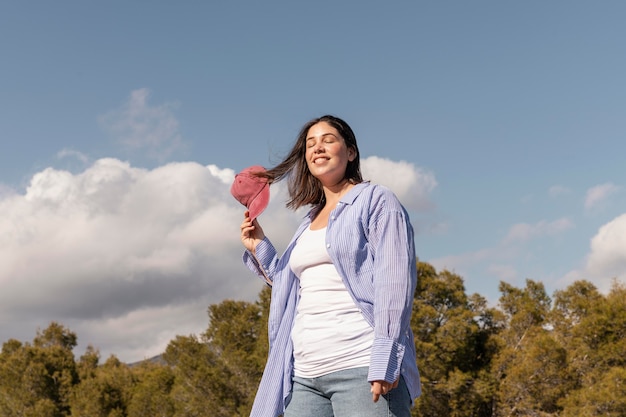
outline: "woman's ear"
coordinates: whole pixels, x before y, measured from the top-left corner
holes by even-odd
[[[348,150],[348,158],[350,162],[354,161],[354,160],[356,157],[356,152],[355,148],[351,147],[349,147]]]

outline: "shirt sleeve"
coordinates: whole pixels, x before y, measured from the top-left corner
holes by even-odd
[[[368,381],[383,380],[392,383],[399,378],[407,341],[407,330],[409,325],[417,277],[416,272],[416,260],[412,229],[406,212],[394,196],[388,197],[377,201],[371,212],[369,239],[374,255],[374,324],[375,338],[373,343]]]
[[[244,251],[243,258],[243,262],[249,269],[271,286],[273,282],[273,277],[279,257],[276,250],[267,237],[265,237],[257,246],[254,254],[248,250]]]

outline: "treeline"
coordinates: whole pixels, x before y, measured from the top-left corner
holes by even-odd
[[[492,308],[479,294],[467,295],[461,277],[448,271],[437,272],[430,264],[419,263],[412,324],[423,385],[423,394],[412,411],[415,417],[552,416],[626,416],[626,288],[616,283],[608,294],[602,294],[588,281],[578,281],[550,297],[541,283],[528,279],[523,289],[501,282],[499,305]],[[209,327],[202,335],[178,336],[170,342],[160,362],[146,361],[133,366],[122,363],[113,355],[101,364],[98,350],[90,346],[77,361],[73,353],[78,337],[63,325],[53,322],[46,329],[38,331],[32,343],[10,340],[3,344],[0,356],[0,417],[161,417],[248,416],[267,353],[267,316],[270,294],[265,288],[255,303],[228,300],[208,307]]]

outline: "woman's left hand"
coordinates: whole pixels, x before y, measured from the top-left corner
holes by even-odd
[[[393,389],[397,387],[399,382],[399,377],[394,383],[390,383],[386,381],[373,381],[371,384],[371,391],[373,395],[373,401],[376,402],[379,400],[380,395],[386,394]]]

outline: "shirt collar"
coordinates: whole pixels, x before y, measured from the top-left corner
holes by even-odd
[[[370,185],[370,181],[363,181],[363,182],[356,184],[344,195],[343,195],[339,201],[340,203],[347,204],[351,205],[364,188]],[[311,221],[315,214],[320,208],[317,206],[310,209],[307,213],[305,217],[308,217]]]
[[[362,182],[354,185],[339,201],[345,204],[352,204],[357,197],[363,190],[363,188],[364,188],[370,185],[369,181],[364,181]]]

